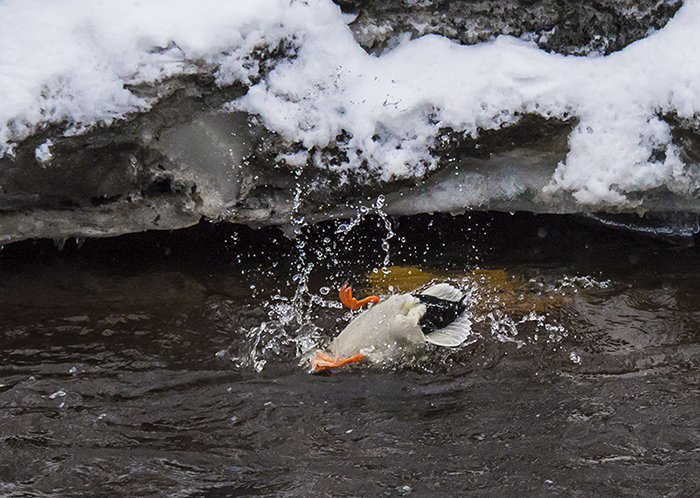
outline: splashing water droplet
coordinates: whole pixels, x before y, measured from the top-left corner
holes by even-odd
[[[577,364],[581,364],[582,360],[580,356],[575,352],[571,352],[569,356],[569,358],[573,363]]]
[[[395,235],[391,221],[387,213],[382,210],[385,203],[385,196],[379,195],[375,204],[375,209],[384,224],[386,230],[386,234],[382,241],[382,249],[385,254],[384,260],[382,264],[383,267],[388,267],[390,264],[390,244],[389,242]]]

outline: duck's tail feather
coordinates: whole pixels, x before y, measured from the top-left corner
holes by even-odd
[[[431,343],[439,346],[450,347],[455,347],[460,345],[472,334],[471,321],[466,315],[462,315],[456,320],[444,328],[437,330],[426,335],[426,340]]]
[[[462,300],[464,296],[463,293],[448,283],[440,283],[432,286],[419,294],[426,295],[447,301],[458,302]]]

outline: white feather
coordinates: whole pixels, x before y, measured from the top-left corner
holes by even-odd
[[[460,345],[472,334],[471,325],[471,320],[465,315],[463,315],[447,326],[443,328],[426,335],[426,341],[436,345],[447,347],[455,347]]]
[[[449,301],[456,302],[460,301],[463,297],[463,293],[451,285],[447,283],[440,283],[430,287],[426,290],[419,294],[425,295],[434,296],[433,297]]]

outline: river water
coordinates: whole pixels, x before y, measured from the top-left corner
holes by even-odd
[[[351,226],[331,223],[314,227],[298,226],[296,241],[273,229],[254,230],[226,225],[203,225],[176,233],[151,233],[101,240],[23,243],[7,246],[0,254],[0,496],[47,496],[300,497],[317,496],[696,496],[700,489],[700,264],[697,249],[599,227],[573,217],[496,214],[412,217],[392,220],[367,212]],[[352,316],[337,303],[337,287],[350,282],[359,294],[408,290],[434,280],[449,281],[469,294],[474,336],[460,348],[429,347],[395,364],[375,368],[363,365],[327,374],[309,374],[301,356],[312,347],[329,341]]]

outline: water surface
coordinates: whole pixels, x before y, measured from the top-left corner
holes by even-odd
[[[106,240],[68,241],[61,251],[50,241],[7,246],[0,254],[0,493],[4,496],[176,496],[180,497],[312,496],[695,496],[700,489],[700,261],[696,250],[595,227],[571,217],[477,214],[458,217],[428,216],[391,220],[369,215],[347,232],[337,223],[303,229],[295,242],[276,231],[205,225],[184,232],[135,235]],[[361,293],[420,285],[435,278],[452,282],[470,294],[475,334],[472,343],[453,349],[430,347],[399,363],[381,368],[359,367],[324,375],[310,375],[300,359],[305,350],[331,339],[352,315],[337,304],[336,289],[348,281]]]

